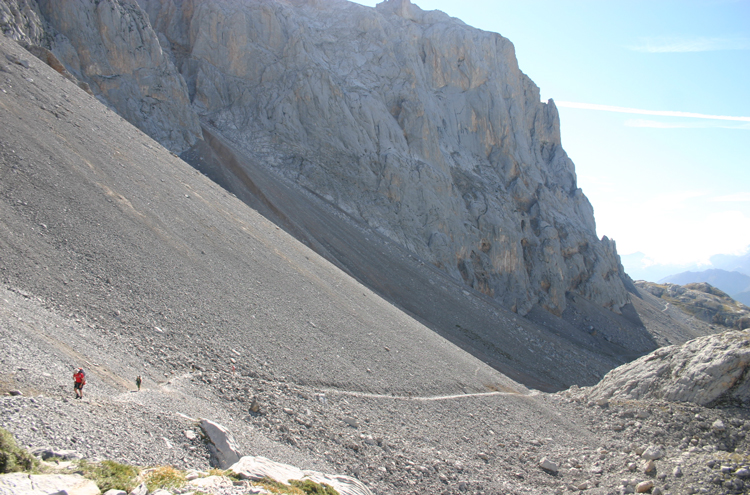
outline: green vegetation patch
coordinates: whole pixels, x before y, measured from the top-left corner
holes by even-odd
[[[152,492],[158,489],[170,490],[180,488],[186,484],[186,477],[185,473],[170,466],[161,466],[149,471],[145,474],[144,481],[149,491]]]
[[[261,480],[253,482],[253,485],[259,486],[274,494],[285,495],[339,495],[339,492],[332,487],[326,484],[317,483],[311,480],[289,480],[289,485],[282,483],[265,476]]]
[[[12,434],[3,428],[0,428],[0,474],[14,472],[34,470],[38,465],[38,461],[34,456],[24,449],[19,448]]]
[[[339,492],[335,490],[332,486],[325,484],[317,483],[310,480],[289,480],[291,485],[302,490],[307,495],[339,495]]]
[[[123,490],[129,493],[137,486],[137,479],[139,471],[136,467],[118,463],[115,461],[107,460],[96,463],[92,463],[85,460],[80,460],[77,464],[78,469],[83,472],[84,477],[95,482],[101,491],[105,492],[111,489],[119,490]]]

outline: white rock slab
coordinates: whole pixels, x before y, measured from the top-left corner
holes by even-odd
[[[331,475],[309,470],[302,470],[296,467],[276,462],[263,457],[245,456],[229,468],[243,479],[258,480],[267,477],[283,483],[288,483],[289,480],[311,480],[317,483],[323,483],[331,486],[342,495],[372,495],[369,489],[357,479],[351,477],[338,475]]]

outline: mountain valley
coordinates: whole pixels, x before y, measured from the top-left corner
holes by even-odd
[[[519,70],[509,41],[404,1],[387,1],[374,10],[343,2],[296,1],[214,2],[110,0],[82,6],[97,15],[83,15],[71,1],[56,11],[45,1],[0,0],[0,122],[0,364],[0,392],[20,392],[0,399],[2,423],[25,446],[75,450],[85,458],[209,470],[208,445],[185,435],[200,417],[215,420],[233,432],[240,451],[309,469],[357,477],[373,493],[631,493],[651,481],[650,493],[747,493],[750,417],[745,403],[748,335],[740,321],[723,326],[690,315],[627,277],[611,240],[595,238],[593,210],[576,184],[573,166],[561,147],[554,102],[540,103],[534,84]],[[696,364],[718,357],[700,354],[699,346],[735,357],[716,377],[702,370],[706,384],[740,370],[717,404],[656,395],[633,395],[612,370],[625,363],[661,363],[697,337]],[[67,67],[67,78],[17,43],[43,46]],[[71,374],[76,366],[85,366],[90,380],[83,401],[73,401]],[[643,364],[624,381],[651,384]],[[436,125],[443,113],[468,116]],[[380,64],[352,63],[356,57],[375,57]],[[648,446],[661,449],[659,458],[643,457]],[[233,26],[226,36],[215,36],[222,22]],[[136,393],[133,379],[142,374],[145,388]],[[447,66],[454,49],[463,66]],[[243,31],[252,18],[258,31]],[[322,70],[338,60],[335,72]]]

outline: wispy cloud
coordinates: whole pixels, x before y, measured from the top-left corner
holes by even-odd
[[[750,192],[742,192],[718,197],[711,200],[717,202],[750,202]]]
[[[555,106],[560,107],[573,108],[604,111],[620,113],[673,117],[691,118],[717,120],[750,122],[750,117],[744,116],[725,116],[676,111],[667,111],[639,109],[625,107],[577,102],[555,101]]]
[[[735,50],[750,50],[750,38],[743,36],[735,36],[733,37],[708,37],[686,38],[669,37],[647,38],[643,38],[638,45],[626,46],[630,50],[647,53],[678,53]]]
[[[750,124],[745,124],[729,125],[719,122],[704,121],[700,122],[667,122],[650,120],[636,119],[629,119],[625,121],[624,125],[628,127],[643,128],[675,129],[686,128],[696,129],[703,128],[735,129],[740,130],[750,130]]]

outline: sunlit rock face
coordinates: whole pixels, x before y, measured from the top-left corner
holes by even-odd
[[[512,43],[500,35],[475,29],[438,11],[427,12],[405,0],[388,0],[373,9],[339,0],[108,0],[97,3],[63,0],[64,8],[52,8],[52,0],[40,0],[41,11],[67,40],[57,44],[59,57],[125,116],[177,151],[197,139],[196,116],[249,154],[472,287],[524,315],[536,304],[559,315],[566,307],[566,292],[576,293],[616,312],[628,301],[614,242],[597,238],[592,207],[577,185],[574,166],[561,146],[558,112],[553,102],[541,102],[538,87],[519,69]]]

